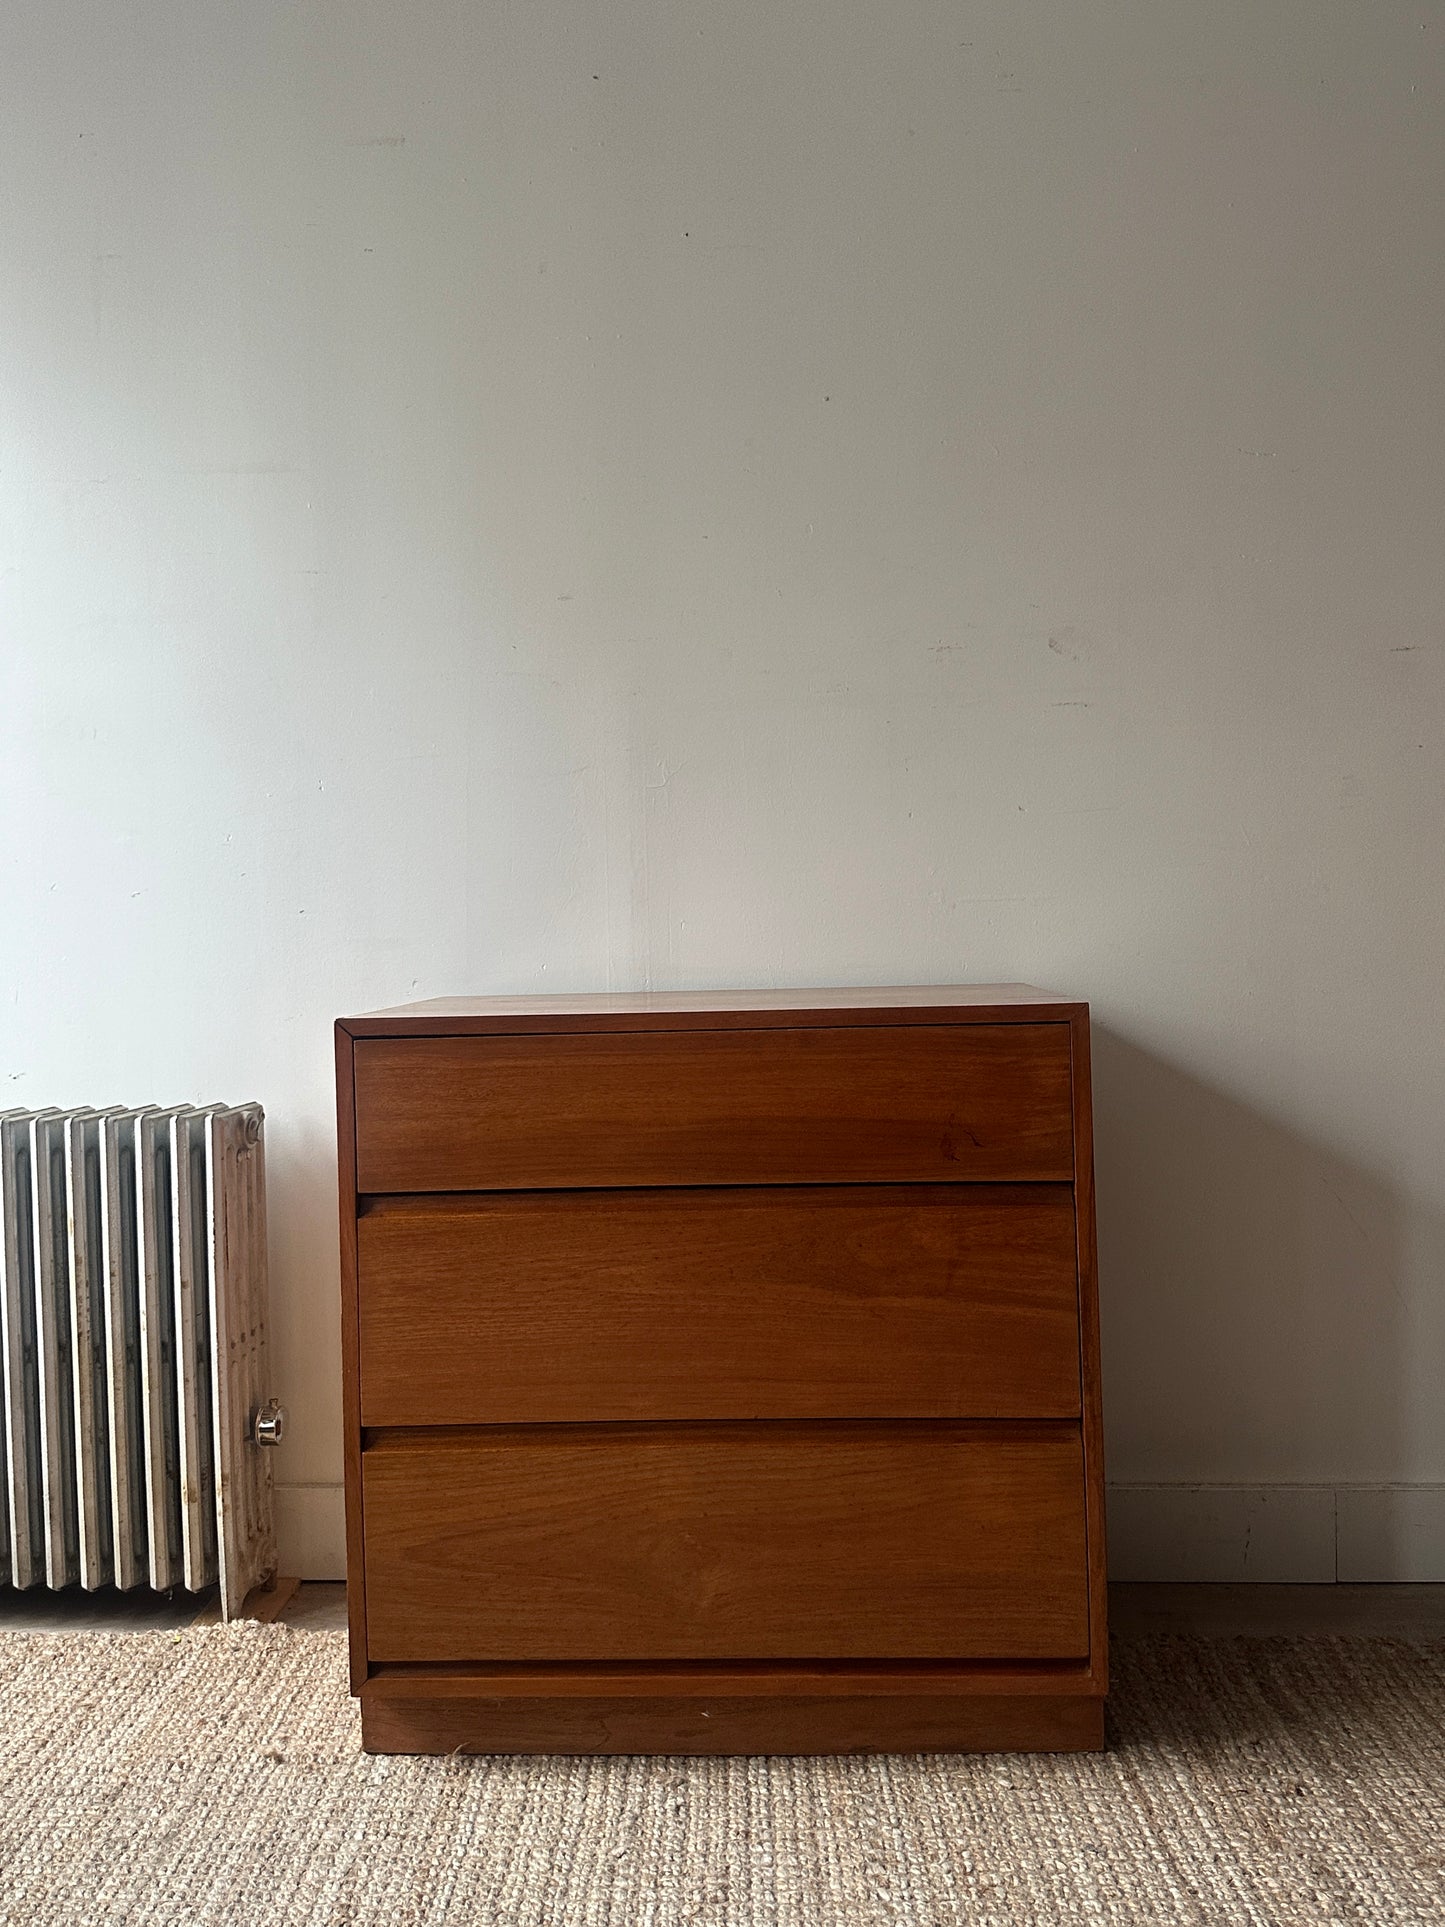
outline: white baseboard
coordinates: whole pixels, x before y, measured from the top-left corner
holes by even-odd
[[[1134,1485],[1112,1486],[1108,1502],[1109,1574],[1115,1580],[1286,1583],[1445,1583],[1445,1485]],[[281,1571],[308,1580],[342,1580],[345,1576],[344,1504],[340,1485],[282,1485],[275,1490]]]
[[[1445,1485],[1341,1487],[1337,1493],[1337,1578],[1343,1582],[1368,1582],[1382,1578],[1415,1583],[1445,1583]]]
[[[1111,1578],[1121,1581],[1303,1583],[1445,1583],[1445,1485],[1177,1485],[1111,1486],[1108,1501],[1109,1567]]]
[[[1315,1486],[1207,1487],[1192,1485],[1120,1485],[1108,1493],[1108,1560],[1111,1579],[1130,1581],[1195,1581],[1327,1583],[1336,1578],[1335,1495],[1332,1488]]]

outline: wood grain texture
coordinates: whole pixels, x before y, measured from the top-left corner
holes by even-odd
[[[435,998],[340,1019],[354,1036],[467,1035],[585,1030],[746,1028],[1026,1021],[1070,1021],[1082,1006],[1025,983],[691,992],[631,992]]]
[[[896,990],[449,1000],[339,1022],[337,1040],[351,1673],[373,1750],[801,1752],[1100,1744],[1108,1659],[1088,1006],[1015,985]],[[361,1429],[455,1417],[474,1430]]]
[[[963,1697],[932,1693],[811,1697],[804,1692],[755,1698],[731,1694],[642,1696],[502,1694],[474,1689],[453,1695],[377,1678],[362,1691],[363,1748],[377,1754],[727,1755],[782,1754],[791,1756],[931,1751],[1098,1751],[1103,1745],[1103,1706],[1097,1697]]]
[[[637,1190],[384,1199],[365,1212],[359,1226],[361,1422],[369,1426],[467,1425],[512,1421],[845,1417],[1078,1417],[1080,1392],[1074,1207],[1070,1187],[1020,1185]]]
[[[371,1660],[929,1657],[1065,1658],[1087,1653],[1089,1629],[1081,1451],[1077,1425],[861,1424],[521,1427],[458,1433],[382,1433],[364,1455],[368,1653]]]
[[[342,1366],[343,1446],[350,1685],[353,1693],[358,1692],[367,1674],[359,1352],[357,1286],[357,1210],[352,1036],[338,1024],[335,1029]]]
[[[980,1025],[642,1033],[532,1037],[361,1039],[354,1046],[358,1182],[364,1193],[675,1184],[788,1184],[848,1182],[1069,1181],[1073,1175],[1069,1025]]]

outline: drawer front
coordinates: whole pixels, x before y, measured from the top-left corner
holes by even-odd
[[[1072,1417],[1081,1411],[1074,1206],[1069,1186],[708,1188],[379,1199],[359,1220],[361,1422],[378,1427],[549,1421],[842,1417]]]
[[[1088,1651],[1083,1461],[1077,1426],[780,1424],[750,1426],[507,1428],[471,1434],[384,1434],[363,1455],[368,1650],[372,1661],[798,1658],[1078,1658]]]
[[[1073,1173],[1069,1027],[1061,1022],[1032,1025],[897,1026],[752,1032],[681,1032],[451,1038],[358,1039],[354,1052],[358,1188],[363,1193],[569,1187],[973,1180],[1069,1181]]]

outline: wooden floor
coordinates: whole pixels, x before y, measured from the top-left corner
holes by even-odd
[[[1329,1634],[1406,1638],[1445,1638],[1445,1585],[1294,1585],[1121,1584],[1110,1587],[1112,1630],[1117,1639],[1178,1630],[1215,1637]],[[0,1630],[64,1630],[170,1629],[215,1616],[214,1595],[62,1591],[0,1589]],[[346,1627],[345,1586],[331,1583],[303,1583],[280,1614],[285,1623],[322,1630],[342,1630]]]

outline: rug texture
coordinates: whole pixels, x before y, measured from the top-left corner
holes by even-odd
[[[380,1759],[361,1755],[340,1634],[247,1626],[171,1633],[0,1633],[0,1919],[7,1923],[228,1923],[228,1927],[459,1922],[516,1927],[871,1927],[891,1923],[1034,1927],[1053,1922],[1268,1924],[1445,1922],[1445,1646],[1378,1640],[1141,1638],[1116,1651],[1111,1751],[1101,1756],[886,1756],[831,1759]]]

